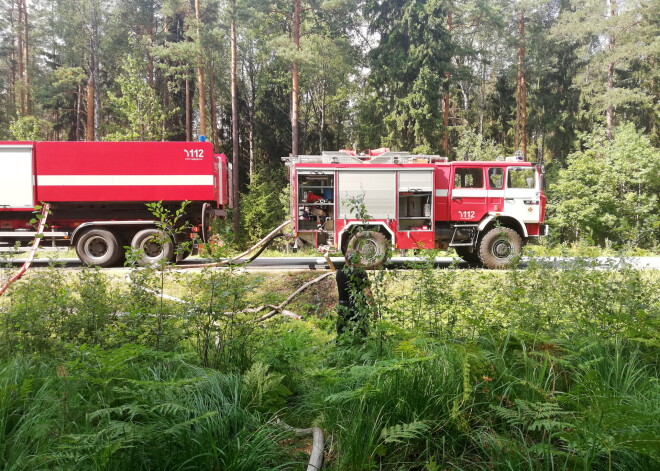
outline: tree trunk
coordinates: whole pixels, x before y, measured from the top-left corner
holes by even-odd
[[[319,141],[319,148],[321,154],[324,150],[324,143],[323,139],[325,124],[326,95],[326,86],[325,81],[322,84],[321,98],[320,111],[320,118]]]
[[[90,71],[87,84],[87,108],[86,112],[87,116],[86,129],[86,141],[94,141],[94,115],[95,117],[94,108],[94,91],[95,85],[93,72]]]
[[[23,0],[23,13],[24,21],[23,19],[24,37],[24,58],[25,68],[24,72],[25,102],[26,111],[28,115],[32,115],[32,108],[30,88],[29,53],[29,27],[27,7],[26,0]]]
[[[616,124],[615,119],[615,107],[609,102],[606,111],[606,136],[609,141],[612,137],[612,130]],[[609,94],[615,88],[615,62],[613,61],[608,63],[607,78],[607,90]],[[610,17],[617,16],[618,12],[617,0],[608,0],[609,4],[609,9],[608,13]],[[616,49],[616,40],[614,36],[609,36],[608,48],[611,53]],[[608,101],[612,99],[609,97]]]
[[[444,131],[442,141],[442,149],[445,156],[449,156],[449,124],[450,92],[450,86],[449,82],[451,74],[448,70],[445,74],[445,82],[443,86],[444,90],[443,103],[443,123]],[[448,11],[447,28],[450,34],[453,28],[453,14],[451,7]]]
[[[519,25],[519,41],[518,60],[517,83],[516,102],[517,100],[516,113],[515,144],[516,150],[521,150],[526,159],[527,152],[527,142],[526,127],[527,121],[526,98],[526,78],[524,66],[525,50],[525,32],[524,27],[525,15],[525,11],[521,10],[519,14],[518,27]]]
[[[292,97],[291,114],[292,136],[292,155],[298,156],[299,129],[298,117],[299,111],[299,66],[297,57],[294,57],[292,69]],[[296,53],[296,55],[300,48],[300,21],[301,9],[300,0],[295,0],[295,5],[293,27],[293,37]]]
[[[185,112],[186,134],[186,141],[192,141],[192,130],[191,115],[190,79],[186,77],[185,82]]]
[[[199,105],[200,121],[199,130],[200,135],[206,135],[206,122],[205,93],[205,83],[201,46],[201,21],[200,0],[195,0],[195,12],[197,23],[196,27],[197,31],[198,49],[198,71]]]
[[[11,44],[9,60],[10,68],[10,78],[9,76],[10,85],[7,97],[7,109],[14,111],[18,105],[17,82],[17,75],[18,71],[16,66],[17,62],[16,57],[17,52],[16,47],[16,42],[17,38],[14,34],[10,35],[11,40]],[[10,1],[9,17],[10,31],[16,31],[15,15],[15,4],[13,0]]]
[[[25,70],[23,36],[24,32],[23,13],[23,0],[18,0],[18,29],[17,33],[18,63],[17,97],[18,101],[17,106],[20,116],[26,116],[25,99],[25,91],[24,76]]]
[[[254,43],[251,46],[250,60],[248,66],[248,74],[250,86],[250,97],[248,113],[249,122],[248,129],[248,137],[249,141],[248,145],[249,149],[249,174],[250,184],[254,183],[254,178],[256,170],[255,155],[254,148],[255,150],[255,132],[254,120],[256,101],[256,76],[254,50]]]
[[[81,137],[80,135],[81,115],[81,109],[82,95],[83,91],[82,84],[78,84],[78,91],[76,101],[75,127],[74,133],[75,141],[80,141]]]
[[[230,38],[231,46],[231,89],[232,111],[232,152],[233,156],[232,179],[233,207],[233,217],[232,219],[234,234],[238,235],[240,228],[240,204],[239,200],[240,196],[239,187],[240,183],[239,130],[238,90],[237,87],[237,35],[236,12],[236,0],[232,0],[232,13]]]
[[[218,126],[216,106],[215,96],[214,79],[214,61],[212,58],[210,62],[209,75],[209,95],[210,103],[211,125],[211,141],[215,149],[219,149],[218,130]]]
[[[100,75],[99,70],[99,54],[100,36],[99,34],[100,20],[99,4],[95,3],[91,11],[91,41],[90,43],[91,65],[93,101],[93,107],[92,132],[93,140],[99,141],[99,128],[101,120],[101,112],[99,79]],[[88,136],[90,131],[88,129]]]
[[[94,85],[93,89],[94,93],[94,140],[98,141],[100,137],[100,132],[101,114],[100,93],[100,89],[98,81],[99,73],[99,65],[98,60],[96,57],[94,67]]]
[[[147,64],[147,78],[148,84],[153,90],[155,87],[155,70],[154,59],[150,49],[153,47],[154,41],[154,26],[153,24],[154,20],[153,15],[150,19],[151,23],[148,28],[148,35],[149,45],[146,52]]]
[[[147,81],[150,88],[155,88],[155,81],[154,64],[153,55],[147,49]]]

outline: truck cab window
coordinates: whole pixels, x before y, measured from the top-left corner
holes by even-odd
[[[495,167],[488,170],[488,178],[490,189],[497,190],[501,190],[504,186],[504,169],[499,167]]]
[[[483,172],[482,168],[457,168],[455,172],[454,181],[454,188],[483,188]]]
[[[536,172],[534,168],[515,167],[509,167],[508,171],[507,188],[527,189],[531,189],[535,188],[536,178]]]

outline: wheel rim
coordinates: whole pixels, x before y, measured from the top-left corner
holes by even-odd
[[[371,239],[364,239],[359,246],[359,253],[362,260],[369,263],[373,261],[378,259],[382,254],[379,244],[375,241]]]
[[[140,248],[144,253],[145,257],[151,259],[155,259],[159,257],[163,254],[164,248],[164,243],[158,240],[158,236],[152,236],[147,238],[140,244]]]
[[[500,238],[495,241],[492,248],[492,254],[496,257],[500,259],[509,259],[513,252],[513,247],[509,240],[505,238]]]
[[[85,241],[84,248],[84,252],[87,257],[94,259],[99,259],[104,257],[108,253],[109,249],[109,245],[107,241],[103,237],[99,236],[93,236]]]

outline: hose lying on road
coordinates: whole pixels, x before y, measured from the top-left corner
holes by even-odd
[[[233,264],[247,255],[253,252],[261,247],[260,251],[246,262],[241,263],[248,263],[252,261],[262,253],[268,245],[276,238],[283,235],[278,233],[291,222],[291,220],[287,220],[258,242],[249,249],[235,257],[217,262],[205,264],[185,265],[171,266],[171,268],[181,269],[196,268],[202,268],[222,266]]]

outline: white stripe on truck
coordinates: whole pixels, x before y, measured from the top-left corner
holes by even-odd
[[[213,186],[213,175],[37,175],[38,186]]]

